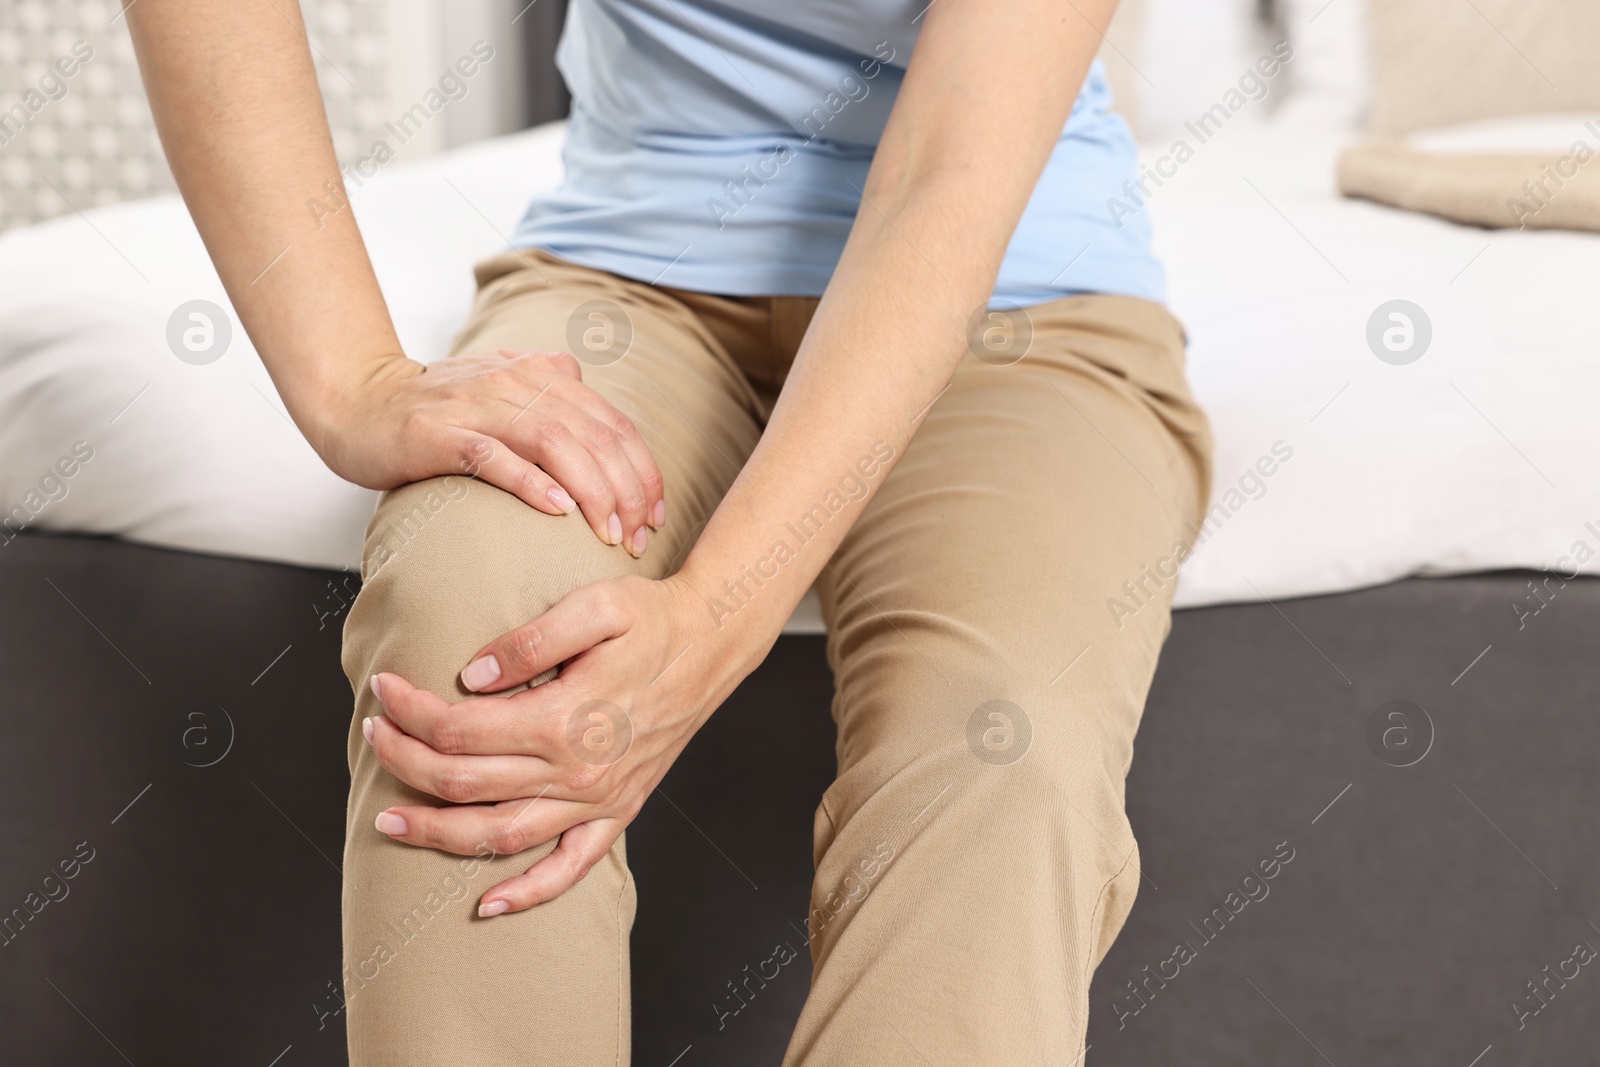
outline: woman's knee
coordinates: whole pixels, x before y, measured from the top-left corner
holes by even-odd
[[[642,569],[622,548],[604,545],[579,515],[552,516],[537,512],[513,496],[476,479],[446,475],[385,492],[367,531],[363,557],[363,587],[346,622],[344,665],[359,694],[367,676],[377,671],[396,671],[418,685],[459,699],[469,695],[456,677],[470,655],[488,641],[538,616],[576,587]]]

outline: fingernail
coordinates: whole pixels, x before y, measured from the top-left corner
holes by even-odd
[[[572,497],[557,485],[548,491],[547,496],[552,502],[566,514],[570,514],[575,509],[576,504]]]
[[[608,544],[613,545],[622,545],[622,528],[619,517],[616,513],[612,513],[608,521],[607,531],[608,533]]]
[[[369,678],[369,685],[373,694],[381,700],[381,693],[379,685],[378,676],[375,674]]]
[[[501,676],[501,668],[496,657],[492,655],[485,655],[471,662],[462,672],[462,684],[471,691],[478,691],[498,680]]]
[[[666,507],[664,499],[656,502],[652,512],[652,525],[658,529],[664,526],[666,521]]]
[[[510,903],[503,900],[496,900],[479,905],[478,913],[480,917],[492,917],[507,912],[510,908]]]
[[[648,538],[648,532],[646,527],[642,526],[636,530],[632,540],[631,552],[637,558],[642,557],[646,549]]]
[[[408,824],[404,817],[394,813],[385,811],[377,815],[375,822],[375,826],[378,831],[390,836],[404,836],[408,831]]]
[[[367,743],[371,744],[373,736],[374,728],[373,718],[369,716],[363,719],[362,728],[363,734]]]

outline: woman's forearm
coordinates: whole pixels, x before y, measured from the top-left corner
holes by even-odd
[[[754,656],[766,647],[866,506],[967,351],[969,323],[989,299],[1007,246],[1068,115],[1114,8],[1114,0],[1062,5],[1058,0],[995,0],[983,4],[959,1],[932,6],[877,153],[851,235],[762,439],[679,572],[725,630],[734,614]]]
[[[317,445],[324,401],[371,374],[401,351],[359,232],[347,205],[330,213],[310,211],[308,202],[347,204],[297,2],[241,3],[236,0],[139,0],[125,9],[158,130],[180,189],[233,304],[296,422]]]
[[[967,320],[992,289],[997,256],[955,255],[937,238],[939,194],[933,189],[922,204],[864,206],[848,247],[812,323],[761,441],[694,547],[680,573],[704,599],[720,630],[738,616],[739,629],[761,646],[759,635],[776,633],[904,451],[923,412],[946,385],[965,347]]]

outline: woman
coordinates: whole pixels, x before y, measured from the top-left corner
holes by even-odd
[[[1168,619],[1167,590],[1142,569],[1183,543],[1206,498],[1207,429],[1183,382],[1181,328],[1164,309],[1143,217],[1113,221],[1101,207],[1136,170],[1131,143],[1093,58],[1114,0],[863,0],[857,5],[689,0],[576,0],[560,56],[574,99],[563,189],[533,205],[509,252],[478,265],[479,297],[450,357],[424,366],[402,354],[350,212],[311,221],[304,207],[338,171],[294,6],[214,0],[143,0],[127,9],[157,120],[181,187],[237,309],[297,423],[333,471],[385,492],[367,537],[363,590],[346,626],[345,666],[356,689],[344,893],[347,1020],[353,1064],[615,1064],[629,1061],[628,936],[635,903],[622,832],[695,731],[764,656],[808,586],[821,595],[836,678],[839,774],[816,814],[812,985],[786,1064],[1070,1063],[1083,1052],[1089,978],[1132,905],[1140,868],[1121,800],[1132,740]],[[1144,582],[1137,613],[1107,606]]]

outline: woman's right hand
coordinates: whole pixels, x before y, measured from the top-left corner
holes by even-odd
[[[650,529],[665,524],[662,474],[630,419],[582,381],[581,366],[571,354],[500,351],[458,356],[424,365],[401,356],[385,357],[374,372],[306,427],[309,440],[329,467],[347,480],[369,488],[388,489],[433,476],[468,474],[503,489],[546,514],[570,514],[576,507],[604,543],[623,546],[636,557],[644,553]]]

